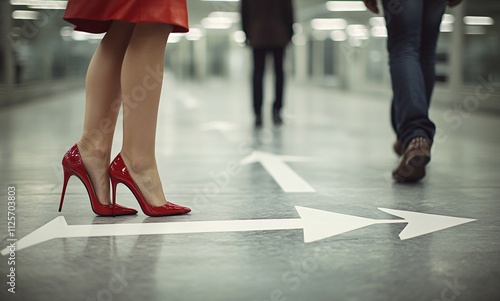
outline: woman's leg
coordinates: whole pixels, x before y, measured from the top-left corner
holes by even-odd
[[[136,25],[133,33],[124,59],[121,79],[123,96],[124,132],[123,145],[121,153],[132,177],[138,186],[146,200],[153,206],[160,206],[166,203],[161,182],[158,171],[155,156],[155,147],[158,110],[161,91],[164,66],[165,48],[167,39],[173,27],[167,24],[146,23]]]
[[[83,133],[81,139],[77,142],[85,166],[90,178],[99,201],[104,204],[110,204],[110,189],[108,172],[112,142],[119,108],[116,103],[120,103],[120,77],[124,55],[134,28],[134,24],[114,21],[93,56],[88,69],[86,81],[86,102]]]

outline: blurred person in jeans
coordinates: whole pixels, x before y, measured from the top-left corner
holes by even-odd
[[[394,147],[395,152],[402,158],[392,174],[395,180],[399,182],[417,182],[425,176],[425,168],[430,160],[430,149],[432,145],[435,132],[435,124],[429,119],[428,112],[435,81],[435,61],[437,40],[439,36],[441,20],[447,5],[453,7],[460,4],[463,0],[382,0],[384,13],[388,35],[387,47],[389,54],[389,61],[392,84],[393,96],[391,112],[392,125],[397,137]],[[364,0],[366,7],[374,13],[380,13],[376,0]]]

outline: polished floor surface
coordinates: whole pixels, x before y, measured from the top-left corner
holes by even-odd
[[[9,256],[0,256],[1,300],[298,300],[500,300],[500,152],[500,117],[473,111],[457,111],[456,101],[434,106],[431,115],[440,130],[434,146],[427,177],[418,184],[404,185],[393,183],[389,172],[398,161],[390,146],[394,139],[388,120],[388,95],[359,94],[292,83],[288,85],[284,127],[274,128],[267,113],[262,130],[255,130],[252,123],[248,84],[217,81],[180,83],[167,76],[159,117],[157,158],[167,196],[171,201],[193,207],[190,215],[150,219],[141,212],[137,216],[109,218],[94,216],[84,187],[74,176],[70,181],[66,202],[62,212],[57,212],[62,181],[61,156],[79,137],[83,121],[84,91],[78,90],[38,100],[32,103],[4,109],[0,113],[1,250],[9,245],[7,214],[8,187],[16,186],[15,238],[21,239],[61,215],[69,226],[82,226],[89,233],[99,233],[98,225],[107,224],[126,232],[137,224],[157,224],[160,234],[144,232],[140,235],[82,235],[51,239],[17,251],[15,255],[15,295],[8,292]],[[312,236],[328,227],[342,227],[359,218],[401,221],[376,223],[306,243],[296,206],[338,213],[325,223],[313,224]],[[472,221],[407,239],[398,235],[414,221],[383,212],[380,208],[468,219]],[[215,222],[198,224],[198,233],[167,234],[173,226],[198,221]],[[140,209],[131,192],[120,185],[118,196],[122,204]],[[240,232],[244,220],[257,220],[261,229]],[[121,124],[112,150],[115,155],[121,147]],[[436,225],[424,219],[416,231]],[[265,113],[271,111],[268,101]]]

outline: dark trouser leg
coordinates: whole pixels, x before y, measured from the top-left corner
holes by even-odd
[[[262,107],[263,99],[263,80],[265,67],[266,49],[257,49],[253,48],[253,62],[254,66],[253,73],[253,102],[254,112],[256,116],[261,116]]]
[[[428,105],[430,104],[435,82],[435,66],[436,48],[439,35],[441,20],[446,7],[447,1],[441,0],[426,0],[424,4],[424,13],[422,27],[420,57],[420,62],[423,75]]]
[[[407,0],[399,2],[395,6],[391,0],[383,0],[388,33],[388,48],[390,59],[390,70],[394,97],[393,101],[394,123],[397,129],[398,138],[405,148],[413,138],[418,136],[426,138],[432,141],[436,127],[428,117],[429,102],[426,81],[421,65],[422,30],[428,25],[423,25],[427,20],[425,5],[431,1],[424,0]],[[446,0],[432,0],[441,3],[446,3]],[[442,15],[442,11],[433,15]]]
[[[274,62],[275,80],[275,100],[273,106],[273,113],[279,114],[281,109],[283,105],[283,96],[285,76],[284,71],[284,58],[285,48],[274,48],[273,51]]]
[[[394,131],[395,132],[398,139],[399,141],[399,136],[397,124],[395,108],[395,104],[394,97],[391,101],[391,120],[391,124]]]

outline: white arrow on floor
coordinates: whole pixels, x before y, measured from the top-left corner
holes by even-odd
[[[306,157],[290,156],[280,156],[270,153],[258,151],[254,151],[248,156],[240,161],[241,166],[253,163],[260,162],[262,165],[280,186],[285,192],[295,193],[304,192],[315,192],[315,189],[313,188],[289,167],[285,162],[300,162],[311,161],[311,159]]]
[[[238,130],[241,127],[237,124],[223,121],[215,121],[211,122],[205,123],[199,126],[202,131],[215,131],[226,132]]]
[[[275,219],[253,220],[179,222],[161,223],[118,224],[80,225],[68,225],[64,217],[60,216],[16,242],[16,251],[56,238],[85,237],[114,236],[140,235],[177,234],[200,233],[231,232],[260,231],[302,229],[304,233],[304,242],[309,243],[375,224],[408,223],[399,236],[400,240],[404,240],[474,221],[475,219],[460,218],[380,208],[379,209],[392,215],[405,218],[401,220],[378,220],[296,206],[300,219]],[[10,253],[11,249],[7,247],[0,253],[5,256]]]

